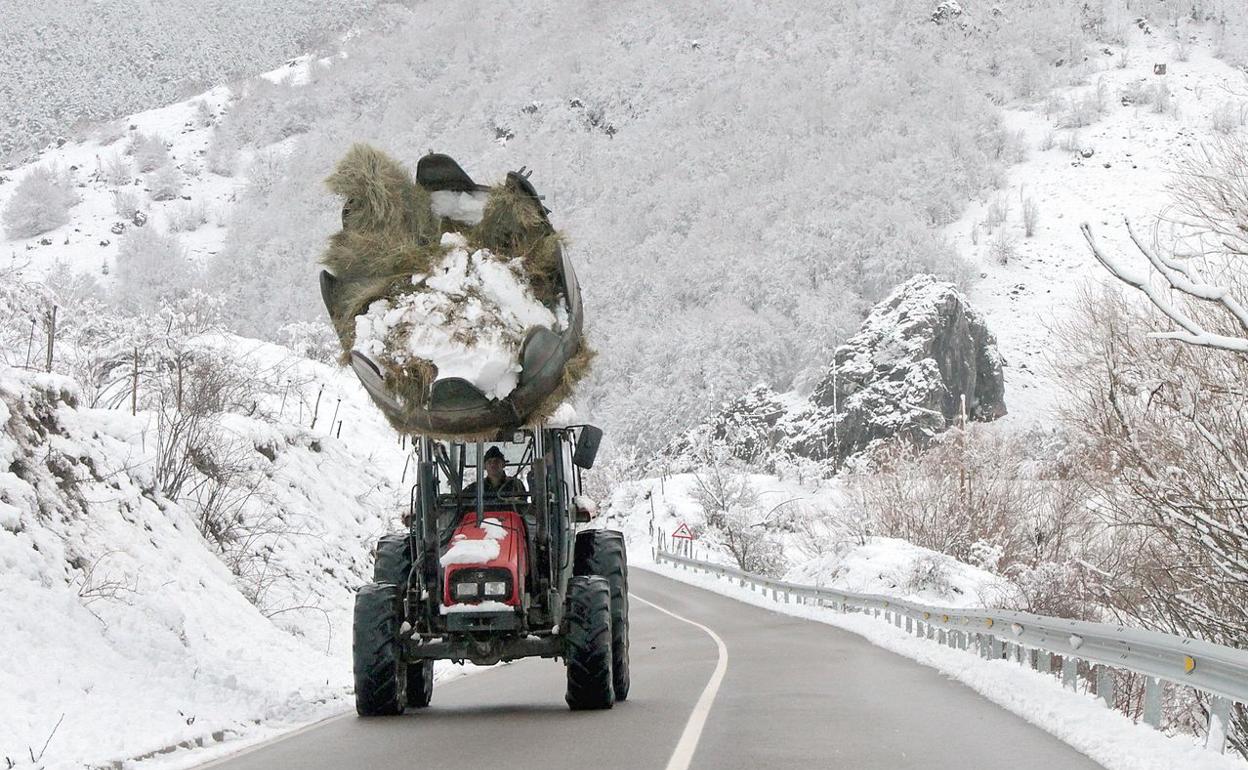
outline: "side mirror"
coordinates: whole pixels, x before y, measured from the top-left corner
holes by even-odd
[[[572,461],[575,466],[584,469],[592,469],[603,434],[602,430],[594,426],[586,425],[580,428],[576,443]]]

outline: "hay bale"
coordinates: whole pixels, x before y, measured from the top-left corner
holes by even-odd
[[[562,292],[561,236],[551,226],[540,203],[511,178],[486,193],[428,193],[401,165],[373,147],[354,145],[326,182],[332,191],[346,198],[342,231],[332,236],[322,261],[339,281],[329,309],[346,361],[353,349],[366,354],[380,366],[387,389],[408,409],[426,404],[430,386],[438,377],[463,377],[492,398],[504,398],[515,386],[519,372],[518,352],[527,330],[538,325],[557,331],[567,308]],[[538,410],[544,416],[556,407],[587,372],[593,354],[585,344],[565,368],[563,382]]]

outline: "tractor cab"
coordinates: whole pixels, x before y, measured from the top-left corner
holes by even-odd
[[[419,465],[405,533],[385,536],[378,547],[379,579],[404,579],[411,622],[417,632],[431,637],[479,632],[547,633],[561,621],[566,583],[571,576],[576,524],[590,519],[586,507],[576,505],[581,492],[581,470],[592,465],[602,432],[591,425],[554,428],[523,428],[473,442],[420,439],[416,447]],[[483,653],[478,643],[469,652]]]

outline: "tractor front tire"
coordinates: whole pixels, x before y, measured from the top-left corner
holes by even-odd
[[[629,617],[627,555],[623,533],[615,530],[590,530],[579,533],[576,538],[574,557],[574,575],[598,575],[606,578],[610,586],[611,595],[613,674],[615,697],[616,701],[624,701],[628,696],[630,685],[629,656]]]
[[[425,708],[430,704],[434,686],[434,662],[430,660],[423,660],[407,665],[407,676],[406,692],[407,706],[413,708]]]
[[[613,685],[610,586],[605,578],[598,576],[575,576],[568,581],[565,646],[565,661],[567,672],[566,702],[572,710],[609,709],[615,704],[615,694]]]
[[[356,592],[353,625],[353,656],[356,709],[359,716],[384,716],[401,714],[405,708],[407,676],[399,633],[402,620],[402,591],[397,585],[372,583],[363,586]]]
[[[373,575],[373,581],[380,584],[391,583],[406,589],[408,585],[413,562],[409,534],[405,532],[393,532],[382,536],[378,541],[375,550],[375,559]]]

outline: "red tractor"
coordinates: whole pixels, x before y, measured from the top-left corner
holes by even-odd
[[[510,430],[492,442],[441,441],[423,437],[417,440],[418,472],[405,531],[383,536],[377,545],[373,582],[358,589],[354,613],[354,671],[357,712],[361,715],[392,715],[430,704],[435,659],[486,665],[528,657],[562,658],[567,669],[566,703],[573,709],[604,709],[627,697],[629,685],[627,565],[623,534],[613,530],[576,528],[592,519],[592,504],[581,496],[581,470],[591,468],[602,433],[594,426]],[[487,445],[501,450],[511,481],[494,491],[484,472]]]

